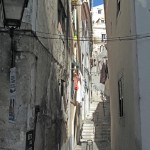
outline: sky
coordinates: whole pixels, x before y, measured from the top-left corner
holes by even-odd
[[[93,0],[93,6],[95,6],[99,5],[103,3],[103,0]]]

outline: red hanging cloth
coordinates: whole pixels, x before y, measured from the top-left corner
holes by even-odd
[[[77,75],[73,77],[74,83],[74,90],[78,90],[78,76]]]

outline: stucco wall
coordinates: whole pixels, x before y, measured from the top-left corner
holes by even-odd
[[[150,62],[149,55],[150,57],[149,45],[150,41],[149,38],[144,38],[142,39],[138,39],[137,42],[137,51],[138,59],[139,77],[139,87],[140,93],[139,91],[140,100],[140,104],[141,122],[141,133],[142,141],[141,139],[142,145],[142,150],[148,150],[149,148],[149,144],[150,126],[150,120],[148,119],[149,117],[150,111],[149,107],[150,103],[149,99],[150,83],[150,78],[149,80],[150,73],[149,66]],[[150,31],[150,10],[149,12],[150,5],[150,1],[148,0],[143,0],[145,1],[140,0],[136,0],[138,1],[135,1],[135,5],[136,23],[136,28],[137,34],[142,36],[149,35]]]
[[[138,87],[136,84],[138,76],[137,71],[136,46],[136,41],[132,40],[117,40],[108,41],[107,47],[108,49],[109,72],[110,82],[110,93],[111,101],[110,99],[111,111],[111,144],[112,150],[126,150],[128,149],[137,150],[141,148],[140,139],[140,125],[139,110]],[[133,1],[126,0],[126,1],[121,0],[120,11],[117,17],[117,2],[114,0],[108,0],[105,2],[106,20],[106,24],[108,39],[116,37],[123,37],[130,36],[135,34],[134,13],[134,5]],[[118,85],[118,81],[120,77],[123,77],[123,88],[124,110],[124,116],[120,118],[119,112],[119,108]]]
[[[27,131],[33,129],[33,124],[35,116],[34,112],[35,108],[35,104],[40,106],[40,112],[38,115],[36,130],[35,149],[38,150],[46,149],[49,150],[56,150],[58,146],[58,142],[60,147],[65,150],[68,148],[68,130],[67,113],[68,107],[67,107],[69,96],[68,92],[69,84],[69,77],[68,72],[70,72],[70,64],[68,60],[70,56],[66,48],[66,41],[60,36],[60,32],[58,30],[58,23],[57,21],[58,17],[57,5],[57,1],[42,1],[30,0],[29,3],[28,8],[26,8],[21,29],[31,29],[37,32],[38,39],[30,32],[25,32],[19,31],[15,32],[16,49],[16,78],[17,86],[16,93],[17,93],[15,106],[17,114],[17,118],[14,124],[8,122],[9,98],[9,79],[11,59],[10,44],[10,38],[8,33],[5,34],[1,33],[0,36],[0,61],[1,61],[0,65],[1,71],[0,75],[1,85],[0,94],[1,96],[0,101],[1,113],[4,114],[0,116],[1,123],[0,124],[0,149],[21,150],[25,150],[26,134]],[[61,79],[65,80],[64,93],[64,99],[61,100],[60,95],[60,83],[59,85]]]
[[[4,35],[1,35],[1,41],[3,41],[1,45],[1,81],[2,79],[1,86],[1,111],[4,115],[1,116],[1,122],[2,120],[1,129],[1,147],[8,149],[25,149],[26,133],[29,130],[33,129],[34,113],[35,105],[39,105],[41,110],[38,119],[37,124],[36,149],[39,150],[46,148],[47,149],[56,149],[56,144],[61,138],[57,132],[59,127],[61,133],[61,127],[63,124],[63,120],[61,120],[62,115],[61,112],[61,103],[59,95],[59,83],[61,76],[62,78],[61,68],[56,62],[47,50],[41,46],[35,38],[21,36],[16,38],[17,43],[16,52],[16,78],[17,83],[15,109],[16,115],[16,119],[15,124],[9,123],[8,119],[9,101],[9,72],[11,59],[10,44],[10,40],[6,41],[5,39],[8,38],[9,40],[9,35],[8,34]],[[65,133],[61,135],[64,137],[63,141],[66,140],[67,136],[67,131],[63,129]],[[51,140],[49,140],[49,137],[53,137]],[[11,132],[12,136],[8,133]]]

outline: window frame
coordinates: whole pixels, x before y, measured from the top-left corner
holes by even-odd
[[[102,14],[102,9],[98,9],[97,13],[99,14]],[[99,13],[99,12],[100,12],[101,13]]]
[[[117,13],[116,11],[117,16],[117,18],[119,14],[121,9],[121,0],[117,0]]]
[[[118,93],[119,107],[119,116],[122,117],[124,116],[124,102],[123,89],[123,77],[121,77],[118,81]]]
[[[101,34],[101,40],[102,42],[106,40],[107,39],[107,35],[105,34]]]

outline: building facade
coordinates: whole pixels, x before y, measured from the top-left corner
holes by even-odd
[[[79,143],[80,136],[81,118],[82,114],[80,110],[83,101],[86,101],[86,106],[89,100],[90,89],[88,89],[84,97],[85,83],[89,82],[89,76],[90,68],[89,62],[90,58],[91,36],[89,32],[91,27],[90,8],[90,2],[74,0],[48,0],[44,1],[36,0],[29,0],[23,16],[21,27],[15,30],[14,33],[13,45],[15,50],[13,56],[11,50],[11,39],[9,33],[9,29],[4,28],[3,19],[2,4],[0,0],[0,66],[1,70],[0,75],[1,82],[0,83],[0,107],[1,113],[0,122],[0,149],[21,150],[27,149],[46,150],[74,150],[74,146]],[[90,38],[83,37],[87,40],[86,45],[86,49],[83,45],[83,38],[80,34],[81,25],[82,21],[85,27],[84,32],[89,33]],[[84,12],[84,17],[82,16],[82,12]],[[87,73],[85,73],[85,68],[87,69]],[[85,55],[84,59],[81,57]]]
[[[106,34],[105,17],[104,10],[104,6],[103,4],[92,8],[92,22],[93,40],[93,50],[91,60],[91,72],[92,78],[91,82],[92,94],[91,98],[92,97],[91,101],[97,101],[100,99],[106,94],[105,85],[107,78],[107,57],[106,42]]]
[[[125,150],[129,149],[136,150],[148,150],[149,148],[150,122],[147,118],[150,113],[148,106],[150,105],[149,98],[149,91],[150,89],[149,84],[150,82],[149,77],[150,71],[146,68],[150,65],[149,57],[150,53],[149,48],[149,26],[150,22],[148,18],[149,18],[149,9],[150,3],[148,0],[142,1],[138,0],[138,1],[108,0],[105,1],[106,25],[108,39],[107,46],[108,52],[110,84],[111,110],[111,134],[112,150]]]
[[[80,36],[81,40],[80,44],[81,50],[81,71],[83,75],[84,83],[84,96],[82,102],[82,120],[84,120],[87,116],[89,112],[90,102],[91,97],[90,93],[91,89],[90,85],[91,81],[90,66],[90,59],[92,51],[92,33],[91,35],[92,26],[90,10],[90,3],[85,1],[81,7],[81,15],[80,13],[81,18],[80,23],[81,28],[80,29]]]
[[[53,150],[60,149],[65,150],[69,149],[69,140],[70,134],[69,125],[70,89],[70,72],[71,66],[70,61],[72,53],[72,40],[67,39],[73,39],[71,32],[72,26],[70,12],[71,2],[66,0],[50,1],[29,0],[27,7],[25,9],[21,27],[14,31],[14,39],[15,55],[14,59],[15,65],[11,66],[12,61],[11,42],[8,30],[3,25],[3,17],[0,18],[0,44],[0,54],[1,60],[0,66],[3,70],[0,74],[1,82],[0,99],[0,103],[1,115],[0,119],[2,123],[0,123],[0,149],[20,150],[29,149],[44,150],[42,149]],[[1,4],[0,14],[3,16]]]
[[[85,1],[81,1],[79,0],[75,2],[73,0],[72,5],[73,23],[74,47],[74,48],[72,60],[72,70],[71,68],[72,74],[72,84],[73,89],[71,93],[72,94],[72,98],[71,105],[72,109],[71,111],[73,115],[71,115],[72,121],[71,131],[72,130],[71,136],[72,141],[71,148],[69,149],[74,149],[76,145],[80,144],[81,132],[82,122],[85,118],[88,112],[90,96],[89,81],[90,83],[90,64],[89,66],[91,52],[90,54],[92,45],[91,30],[91,22],[90,7],[90,3]]]

